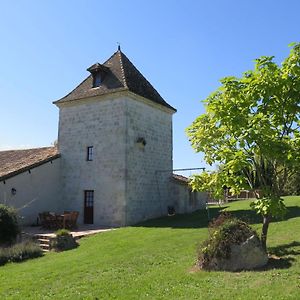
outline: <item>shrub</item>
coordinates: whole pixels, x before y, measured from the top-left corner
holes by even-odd
[[[230,214],[226,213],[225,214],[221,214],[218,218],[212,221],[209,226],[210,236],[198,249],[198,261],[201,268],[209,268],[210,263],[213,259],[218,258],[229,259],[231,252],[231,245],[235,244],[239,245],[246,241],[250,237],[254,235],[258,238],[257,233],[245,222],[237,218],[232,217]]]
[[[56,251],[61,251],[73,249],[77,247],[78,245],[69,230],[63,229],[59,229],[61,230],[56,231],[56,237],[52,239],[51,239],[50,243],[51,249],[53,249]]]
[[[15,240],[17,236],[20,231],[18,224],[17,214],[14,208],[12,208],[2,204],[0,204],[0,244],[10,244]]]
[[[55,234],[57,236],[66,236],[70,235],[70,231],[66,229],[60,229],[56,231]]]
[[[24,241],[26,242],[19,243],[7,248],[0,248],[0,265],[3,265],[8,262],[19,262],[32,258],[34,258],[42,256],[43,254],[42,250],[39,245],[38,245],[32,241]]]
[[[212,220],[209,224],[208,228],[210,232],[211,233],[212,233],[218,228],[224,224],[222,223],[229,221],[227,220],[233,219],[232,215],[228,212],[224,211],[226,212],[223,212],[216,218]]]

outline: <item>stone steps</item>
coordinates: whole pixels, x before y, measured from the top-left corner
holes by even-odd
[[[37,241],[43,252],[49,252],[50,250],[50,237],[45,235],[37,234],[36,233],[35,237]]]

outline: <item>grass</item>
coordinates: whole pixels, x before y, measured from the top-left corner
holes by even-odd
[[[79,248],[61,253],[50,253],[41,258],[19,263],[10,263],[0,268],[0,299],[252,299],[299,299],[300,287],[300,243],[299,239],[300,225],[300,197],[286,197],[286,203],[289,207],[289,212],[285,220],[271,223],[268,244],[270,250],[274,255],[282,256],[281,260],[275,259],[263,270],[232,273],[226,272],[207,272],[203,271],[193,272],[196,258],[196,245],[208,236],[206,210],[191,214],[153,220],[131,227],[123,228],[81,239]],[[247,217],[255,229],[260,230],[260,220],[249,208],[249,200],[231,203],[226,209],[232,211],[235,215]],[[210,216],[216,216],[219,209],[215,207],[210,209]]]

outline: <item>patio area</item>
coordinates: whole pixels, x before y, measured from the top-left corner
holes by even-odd
[[[116,228],[107,228],[94,225],[78,225],[78,228],[74,229],[71,229],[70,232],[75,239],[79,239],[82,237],[108,231],[115,229]],[[41,236],[54,237],[55,235],[56,230],[48,229],[46,229],[41,226],[23,226],[21,232],[22,230],[22,235],[39,236]]]

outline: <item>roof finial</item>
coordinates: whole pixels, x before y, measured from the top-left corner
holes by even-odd
[[[121,51],[121,47],[119,42],[117,42],[118,47],[118,51]]]

